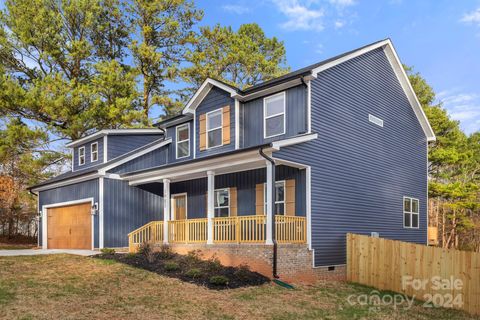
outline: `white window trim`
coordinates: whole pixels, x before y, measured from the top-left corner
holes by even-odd
[[[91,162],[95,162],[99,160],[98,151],[98,142],[95,142],[90,145],[91,155]],[[96,154],[97,159],[95,161],[93,157],[94,153]],[[94,152],[93,150],[93,146],[96,145],[96,151]]]
[[[180,159],[189,157],[190,155],[190,123],[187,123],[183,124],[176,126],[176,140],[175,145],[176,159]],[[188,154],[184,156],[180,157],[178,155],[178,144],[181,142],[188,142]],[[185,126],[188,130],[188,138],[184,140],[180,141],[179,140],[179,130],[185,128]]]
[[[213,110],[206,113],[206,149],[211,149],[223,146],[223,108],[219,108],[214,110]],[[221,144],[211,147],[209,145],[208,133],[211,131],[217,130],[220,129],[221,131]],[[207,129],[209,128],[208,124],[209,120],[209,114],[217,112],[220,111],[221,125],[218,127],[211,129]]]
[[[403,227],[407,229],[419,229],[420,227],[420,203],[419,199],[411,197],[405,196],[403,196],[402,209],[403,207]],[[412,204],[413,200],[416,200],[418,203],[418,213],[414,213],[412,210]],[[405,199],[410,199],[411,203],[410,207],[410,211],[405,211]],[[417,215],[418,217],[418,225],[417,227],[413,227],[412,221],[413,221],[412,217],[413,215]],[[405,223],[405,214],[409,214],[411,215],[410,222],[410,226],[406,226]]]
[[[220,188],[214,190],[214,198],[217,191],[224,191],[226,190],[228,194],[228,206],[215,206],[215,198],[214,201],[214,215],[216,209],[221,209],[228,208],[228,217],[230,217],[231,213],[230,207],[231,205],[231,195],[230,188]]]
[[[282,135],[284,135],[286,131],[286,92],[284,91],[264,98],[263,101],[263,119],[264,135],[264,139],[270,138]],[[276,117],[281,115],[283,115],[283,131],[280,133],[273,135],[271,135],[267,136],[266,128],[266,124],[267,120],[273,117]],[[267,107],[266,109],[267,104],[267,100],[270,99],[277,97],[278,96],[282,96],[283,98],[283,112],[271,115],[267,117]]]
[[[85,165],[86,161],[85,148],[85,146],[81,146],[83,147],[79,147],[78,152],[78,165],[81,166]],[[81,157],[82,159],[81,150],[83,150],[83,163],[81,163]]]
[[[286,196],[287,198],[286,191],[286,181],[284,180],[280,180],[275,182],[275,187],[276,189],[276,185],[281,183],[283,184],[284,192],[284,197],[283,201],[277,201],[275,198],[274,209],[274,213],[276,216],[275,211],[276,204],[278,204],[283,203],[284,207],[284,214],[282,215],[286,215],[286,205],[285,207],[286,201]],[[264,214],[266,214],[267,208],[266,210],[267,202],[267,185],[268,184],[264,183]]]

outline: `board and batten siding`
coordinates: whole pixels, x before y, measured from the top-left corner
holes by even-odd
[[[195,129],[196,149],[196,158],[200,158],[212,155],[235,150],[235,103],[233,98],[231,98],[230,93],[216,87],[212,87],[212,88],[199,105],[196,110],[195,124],[196,130]],[[230,106],[230,143],[228,144],[200,151],[200,132],[199,121],[200,115],[218,109],[225,107],[226,106]]]
[[[103,138],[98,138],[100,139],[93,140],[82,145],[74,147],[73,150],[74,154],[73,155],[73,171],[81,170],[92,167],[98,165],[103,164],[104,154],[103,142]],[[94,162],[91,162],[91,146],[94,142],[98,143],[98,160]],[[79,165],[79,148],[85,147],[85,165]]]
[[[256,199],[255,188],[256,184],[263,183],[266,181],[266,169],[257,169],[246,171],[215,176],[215,189],[237,187],[237,214],[240,216],[251,215],[255,215],[255,209]],[[187,214],[189,219],[206,217],[206,204],[207,182],[205,177],[200,179],[171,183],[170,188],[171,194],[187,193]],[[276,169],[276,181],[291,179],[295,179],[296,183],[295,194],[295,208],[297,216],[305,216],[306,212],[305,205],[306,201],[305,184],[305,170],[284,166],[278,166]]]
[[[346,232],[368,235],[377,231],[381,237],[423,244],[427,242],[427,146],[426,137],[412,108],[383,50],[377,49],[319,73],[317,78],[312,81],[312,131],[318,133],[318,139],[310,142],[288,147],[274,153],[275,157],[311,165],[311,206],[312,246],[315,251],[315,266],[344,265],[346,258]],[[420,202],[419,229],[407,229],[403,227],[403,196],[418,198]],[[369,113],[383,120],[383,128],[369,121]]]
[[[266,139],[264,139],[264,97],[249,101],[240,105],[240,119],[241,131],[240,146],[246,148],[284,139],[305,133],[307,130],[307,102],[306,98],[307,90],[304,84],[285,90],[286,98],[286,123],[285,134]]]
[[[139,134],[133,135],[107,135],[107,144],[108,160],[111,160],[124,154],[131,151],[141,147],[151,142],[160,138],[161,136],[160,131],[159,134],[153,134],[143,135]]]
[[[163,220],[163,197],[138,187],[130,186],[127,181],[105,178],[104,181],[104,247],[128,247],[128,233],[142,226],[151,221],[158,220]]]
[[[39,191],[39,210],[42,210],[43,205],[49,205],[66,202],[79,200],[89,198],[93,198],[95,203],[99,203],[99,188],[98,179],[94,179],[83,182],[81,182],[44,191]],[[98,213],[94,217],[94,247],[98,249],[99,243],[99,226]],[[39,245],[42,246],[42,236],[43,232],[41,219],[40,218],[39,227]]]

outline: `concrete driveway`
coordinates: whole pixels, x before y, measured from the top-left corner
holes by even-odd
[[[56,249],[22,249],[18,250],[0,250],[0,257],[5,256],[29,256],[34,255],[57,254],[70,254],[84,256],[88,256],[95,255],[100,253],[99,251],[87,250],[78,250]]]

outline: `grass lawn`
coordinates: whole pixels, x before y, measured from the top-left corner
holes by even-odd
[[[31,249],[37,246],[34,244],[12,244],[0,243],[0,250],[14,250],[27,249]]]
[[[299,286],[290,291],[272,284],[238,289],[212,290],[175,279],[138,269],[113,261],[66,255],[44,255],[40,256],[6,257],[0,258],[0,318],[13,319],[170,319],[179,318],[202,319],[322,319],[468,319],[467,314],[457,311],[441,309],[423,308],[420,304],[416,304],[409,310],[387,306],[372,310],[367,306],[351,306],[347,301],[348,295],[369,293],[372,289],[367,287],[342,283],[323,283],[312,286]]]

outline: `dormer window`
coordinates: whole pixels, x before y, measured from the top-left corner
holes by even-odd
[[[206,117],[207,145],[207,149],[223,145],[222,144],[222,126],[223,124],[222,109],[218,109],[207,113]]]
[[[285,134],[285,114],[286,96],[284,91],[280,93],[264,98],[264,138],[268,138],[280,135]]]
[[[79,166],[84,165],[85,163],[85,148],[84,146],[79,148],[79,155],[78,162]]]
[[[96,142],[91,144],[91,162],[94,162],[98,160],[98,142]]]
[[[183,124],[176,127],[176,157],[177,159],[187,157],[190,155],[190,127],[189,123],[185,123],[187,124]]]

